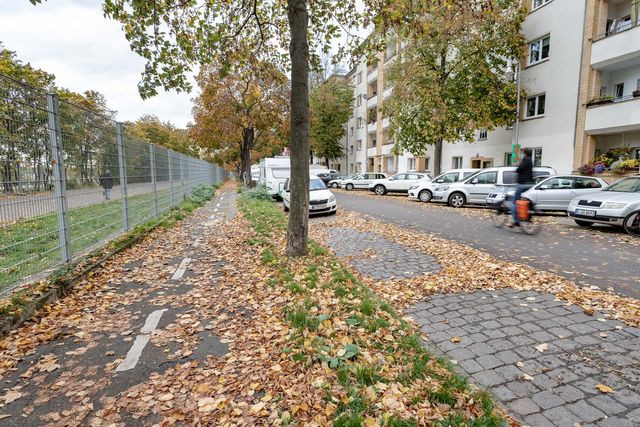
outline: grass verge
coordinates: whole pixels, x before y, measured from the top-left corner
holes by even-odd
[[[203,205],[213,197],[216,190],[221,184],[214,185],[203,185],[194,188],[191,195],[174,208],[155,218],[141,223],[128,232],[95,251],[81,258],[54,271],[50,277],[44,280],[27,285],[19,289],[0,301],[0,334],[14,327],[30,315],[41,306],[63,295],[69,287],[92,270],[117,253],[131,246],[145,235],[157,227],[170,228],[193,212],[197,208]]]
[[[505,423],[492,400],[486,393],[470,387],[465,378],[454,372],[453,367],[447,360],[437,357],[426,350],[416,329],[396,312],[391,305],[378,297],[322,246],[311,241],[308,256],[291,260],[284,255],[285,218],[273,203],[255,198],[248,192],[240,197],[240,209],[256,233],[248,243],[260,252],[260,262],[272,271],[268,285],[288,289],[289,295],[284,312],[285,319],[293,331],[288,338],[288,346],[281,351],[306,372],[316,371],[319,366],[325,377],[314,380],[314,386],[324,388],[326,405],[324,411],[335,426],[371,426],[375,425],[398,426],[428,425],[445,426],[499,426]],[[295,424],[298,408],[282,408],[281,420],[286,424]]]

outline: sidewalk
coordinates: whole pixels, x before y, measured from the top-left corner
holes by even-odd
[[[490,391],[514,417],[526,425],[538,427],[587,425],[627,427],[640,426],[640,329],[610,318],[615,314],[582,307],[556,297],[553,292],[504,286],[504,277],[498,273],[509,264],[499,262],[472,249],[455,244],[449,249],[446,243],[367,218],[357,221],[353,213],[339,215],[335,220],[324,220],[316,233],[340,256],[357,270],[369,286],[404,308],[425,334],[425,344],[430,350],[446,356],[474,383]],[[512,283],[536,283],[536,279],[517,267],[511,271],[519,278]],[[631,314],[638,306],[638,301],[612,298],[614,302],[627,304]],[[455,258],[476,258],[480,263],[459,264]],[[434,250],[436,258],[414,248],[420,246]],[[496,270],[494,279],[483,270]],[[560,295],[563,287],[554,285]],[[471,271],[459,272],[466,268],[476,268]]]
[[[212,305],[211,296],[226,273],[221,258],[216,252],[224,237],[223,220],[234,216],[236,193],[231,189],[219,195],[173,229],[155,231],[142,242],[107,263],[94,275],[78,286],[75,292],[51,306],[37,321],[28,323],[0,341],[0,426],[51,425],[122,425],[153,424],[164,418],[159,413],[176,410],[173,422],[185,419],[185,410],[197,416],[198,410],[186,403],[187,391],[176,387],[178,377],[187,388],[186,378],[194,367],[203,367],[229,351],[227,341],[213,333],[214,325],[223,317],[230,326],[243,321],[245,314],[229,311],[229,304]]]

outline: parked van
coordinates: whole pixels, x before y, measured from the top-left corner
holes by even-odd
[[[251,177],[252,181],[257,182],[259,182],[260,178],[260,165],[252,165],[251,168]]]
[[[290,177],[291,168],[290,163],[290,158],[282,156],[283,157],[266,158],[260,159],[260,170],[259,183],[265,186],[273,198],[280,198],[283,190],[285,181]]]
[[[447,203],[449,206],[457,208],[462,207],[466,204],[486,204],[487,196],[494,190],[496,186],[513,186],[517,185],[517,167],[498,167],[484,169],[469,177],[462,181],[448,184],[443,184],[435,188],[433,194],[432,201],[435,202]],[[549,176],[556,175],[556,171],[550,167],[542,166],[533,168],[533,177]]]

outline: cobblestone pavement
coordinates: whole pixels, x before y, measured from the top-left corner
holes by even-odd
[[[429,338],[428,346],[456,361],[460,369],[471,377],[471,381],[489,390],[509,411],[526,425],[537,427],[587,425],[625,427],[640,426],[640,329],[600,317],[597,312],[590,316],[584,313],[580,307],[567,305],[552,295],[531,291],[501,289],[462,294],[445,294],[435,296],[410,308],[408,312],[415,318]],[[613,393],[604,393],[596,388],[597,383],[613,388]]]
[[[435,258],[424,253],[418,252],[399,244],[387,240],[374,233],[363,232],[350,228],[329,228],[329,245],[336,253],[340,257],[348,259],[349,263],[361,273],[378,280],[386,280],[412,278],[427,273],[433,273],[439,271],[440,267]]]

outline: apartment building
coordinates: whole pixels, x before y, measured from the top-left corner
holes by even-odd
[[[516,140],[521,147],[533,149],[535,165],[553,166],[559,173],[570,173],[596,156],[624,144],[637,148],[637,155],[640,159],[640,23],[638,19],[639,0],[522,0],[528,4],[530,11],[523,25],[523,32],[528,44],[526,57],[521,59],[520,83],[528,95],[521,103],[518,136],[514,125],[489,131],[478,129],[475,142],[446,143],[443,148],[441,170],[464,167],[482,168],[512,164],[512,150]],[[430,172],[432,168],[433,148],[418,157],[405,153],[398,155],[393,152],[394,143],[388,136],[389,119],[382,116],[381,107],[392,91],[385,79],[385,70],[394,59],[399,47],[395,41],[391,41],[376,63],[368,66],[364,58],[347,76],[353,83],[355,99],[354,113],[347,126],[348,173],[370,171],[394,173],[412,170]]]

